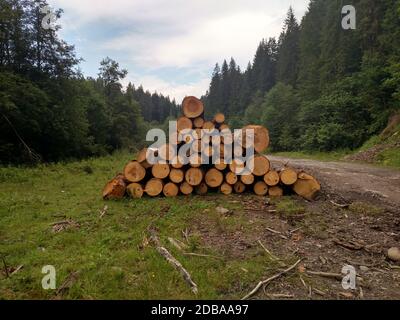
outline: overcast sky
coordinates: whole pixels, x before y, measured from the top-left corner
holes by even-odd
[[[292,6],[299,21],[307,9],[309,0],[111,0],[49,0],[51,7],[64,9],[64,15],[60,22],[62,26],[61,37],[71,44],[75,44],[78,56],[86,60],[80,64],[85,76],[97,76],[99,63],[104,57],[108,56],[118,61],[122,67],[127,69],[129,73],[126,82],[131,81],[137,86],[141,84],[147,89],[168,95],[180,102],[185,95],[193,95],[200,96],[206,92],[215,63],[220,62],[233,56],[242,69],[250,62],[261,39],[279,35],[288,7]]]

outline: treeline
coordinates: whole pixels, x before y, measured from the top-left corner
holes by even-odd
[[[290,8],[280,37],[261,41],[254,58],[245,71],[241,71],[233,59],[215,67],[209,90],[203,98],[211,115],[220,110],[228,115],[230,123],[233,127],[240,127],[246,123],[262,124],[270,128],[273,151],[310,150],[328,151],[338,149],[353,149],[358,147],[370,136],[381,131],[386,126],[388,117],[400,108],[400,0],[359,0],[349,1],[311,0],[306,14],[299,24]],[[348,3],[356,8],[357,25],[355,30],[343,30],[341,8]]]
[[[57,36],[60,27],[56,25],[55,30],[43,28],[42,23],[44,16],[39,10],[48,4],[45,0],[36,1],[18,0],[0,0],[0,163],[17,163],[37,161],[52,161],[106,154],[119,148],[139,148],[149,127],[154,122],[163,123],[168,117],[176,115],[178,106],[167,97],[146,91],[142,87],[136,88],[131,84],[124,90],[120,81],[127,76],[127,71],[121,68],[117,62],[107,57],[101,62],[97,79],[84,78],[78,69],[80,60],[76,56],[73,46],[69,45]],[[55,15],[60,18],[62,11],[58,10]]]

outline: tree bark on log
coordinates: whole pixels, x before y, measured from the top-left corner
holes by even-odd
[[[120,174],[107,183],[103,190],[103,199],[108,200],[117,199],[121,199],[124,197],[126,190],[126,184],[124,175]]]

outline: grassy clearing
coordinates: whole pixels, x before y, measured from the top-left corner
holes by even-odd
[[[44,291],[41,286],[41,268],[46,265],[56,266],[58,288],[70,273],[79,272],[76,282],[59,296],[64,299],[218,299],[241,298],[262,276],[275,273],[278,266],[264,255],[261,247],[247,250],[244,258],[232,257],[224,251],[220,253],[214,246],[206,246],[200,232],[191,232],[188,251],[217,256],[221,259],[187,256],[168,243],[168,236],[184,241],[181,230],[192,227],[200,221],[222,234],[246,229],[251,230],[251,225],[242,212],[242,206],[217,195],[202,198],[194,196],[169,199],[164,198],[105,202],[101,199],[101,191],[106,181],[115,175],[132,156],[126,153],[119,153],[112,156],[65,164],[44,165],[36,168],[0,168],[0,253],[9,267],[23,266],[22,270],[7,279],[0,266],[0,299],[55,299],[55,291]],[[195,298],[181,277],[147,242],[149,225],[157,228],[162,242],[191,273],[199,288],[199,295]],[[55,233],[52,229],[52,223],[67,219],[73,219],[80,226]],[[235,214],[225,217],[214,211],[218,204],[232,210]],[[107,204],[109,208],[102,220],[99,211]],[[235,244],[226,242],[227,247]]]

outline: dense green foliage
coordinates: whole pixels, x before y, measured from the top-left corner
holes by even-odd
[[[203,98],[211,114],[221,110],[226,113],[232,125],[236,127],[251,122],[268,126],[271,132],[272,146],[275,151],[305,150],[312,151],[329,151],[337,149],[354,149],[360,146],[371,136],[379,132],[386,126],[388,117],[400,108],[400,0],[373,1],[369,0],[339,1],[323,0],[311,0],[308,11],[299,24],[290,8],[279,39],[262,40],[252,63],[242,73],[232,58],[229,67],[225,60],[222,67],[216,66],[208,92]],[[356,9],[357,24],[355,30],[343,30],[342,25],[342,6],[352,4]]]
[[[120,82],[127,76],[127,71],[120,68],[118,63],[107,57],[101,62],[98,79],[84,78],[77,69],[80,60],[75,55],[74,48],[59,38],[57,32],[60,27],[46,29],[42,27],[43,14],[40,9],[48,4],[45,0],[36,1],[18,0],[0,0],[0,162],[22,163],[40,159],[50,161],[104,154],[119,148],[138,148],[143,141],[143,136],[151,122],[163,122],[170,116],[176,116],[177,104],[166,97],[144,91],[142,87],[136,88],[131,84],[124,91]],[[58,19],[63,11],[59,10],[57,14]]]

